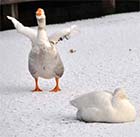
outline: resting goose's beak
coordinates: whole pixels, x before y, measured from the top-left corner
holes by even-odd
[[[38,8],[36,12],[37,17],[38,16],[41,16],[43,13],[43,9],[39,8]]]

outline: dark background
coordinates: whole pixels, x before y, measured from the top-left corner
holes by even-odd
[[[8,21],[6,17],[7,15],[16,17],[21,22],[25,25],[29,26],[33,26],[36,25],[35,11],[40,7],[44,9],[46,13],[47,19],[47,24],[61,23],[63,22],[76,20],[83,19],[98,17],[110,14],[120,13],[138,11],[140,10],[140,0],[67,0],[63,1],[59,0],[1,0],[0,6],[0,30],[12,29],[13,27],[12,22]]]

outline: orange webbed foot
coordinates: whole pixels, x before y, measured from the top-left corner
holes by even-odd
[[[59,79],[57,78],[55,78],[56,84],[55,88],[50,91],[51,92],[57,92],[62,90],[59,88]]]
[[[38,85],[38,78],[35,78],[35,89],[31,91],[36,92],[41,92],[44,91],[40,89]]]
[[[42,92],[43,90],[39,88],[35,88],[35,89],[31,91],[35,92]]]
[[[53,89],[49,91],[52,92],[57,92],[62,90],[57,86]]]

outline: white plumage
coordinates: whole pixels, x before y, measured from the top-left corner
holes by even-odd
[[[77,27],[76,26],[72,26],[69,28],[68,28],[56,33],[49,37],[47,36],[46,27],[46,19],[45,14],[43,9],[39,8],[36,13],[36,17],[38,25],[38,29],[37,31],[28,27],[26,27],[14,18],[9,16],[6,17],[10,20],[11,20],[15,27],[18,32],[26,36],[31,40],[32,44],[32,48],[29,55],[29,70],[31,74],[35,79],[36,84],[36,88],[32,91],[43,91],[39,88],[38,83],[38,78],[40,77],[48,79],[55,78],[56,80],[56,87],[51,91],[55,91],[55,92],[60,90],[58,82],[59,78],[63,75],[64,69],[64,67],[58,52],[56,48],[56,44],[61,40],[66,39],[64,38],[68,39],[71,35],[77,31]]]
[[[103,91],[97,92],[97,91],[83,95],[71,101],[71,104],[77,108],[78,109],[77,113],[77,117],[80,121],[81,120],[88,122],[125,122],[134,121],[136,116],[136,113],[135,108],[128,99],[124,89],[120,88],[118,88],[112,93],[108,91]]]
[[[48,37],[49,42],[54,45],[55,45],[60,41],[65,40],[63,39],[67,39],[67,40],[76,34],[79,33],[78,27],[75,25],[73,25],[68,28],[66,28],[49,36]],[[18,32],[24,35],[30,39],[32,42],[33,44],[33,46],[36,41],[37,34],[37,30],[33,29],[29,27],[25,26],[13,17],[7,16],[8,19],[11,20],[14,26]]]

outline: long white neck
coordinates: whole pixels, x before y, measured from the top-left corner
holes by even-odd
[[[38,28],[45,28],[46,26],[46,18],[37,18]]]
[[[43,45],[47,47],[51,47],[50,43],[49,42],[46,30],[46,23],[45,18],[41,18],[43,19],[39,19],[37,20],[38,24],[38,28],[37,41],[38,45]]]

